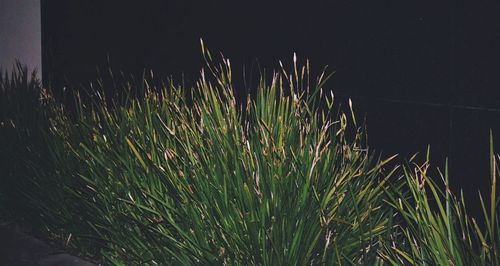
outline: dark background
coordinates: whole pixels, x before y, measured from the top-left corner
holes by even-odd
[[[140,76],[143,69],[153,69],[157,75],[171,75],[180,82],[182,75],[187,82],[195,81],[203,64],[199,42],[201,36],[211,51],[222,51],[231,61],[235,74],[241,74],[243,64],[247,69],[256,68],[256,58],[262,68],[275,68],[279,59],[290,65],[293,52],[297,52],[299,59],[309,58],[313,67],[319,70],[326,64],[336,73],[326,87],[333,90],[342,102],[352,97],[358,116],[366,116],[370,147],[387,155],[398,153],[405,157],[418,151],[423,152],[430,143],[434,165],[442,168],[446,155],[450,158],[451,181],[455,188],[465,188],[465,195],[472,204],[477,204],[477,189],[489,185],[489,164],[488,159],[489,129],[493,129],[496,141],[500,143],[500,95],[498,91],[500,83],[500,20],[498,4],[487,1],[464,3],[456,1],[434,1],[427,3],[419,1],[304,1],[300,5],[289,1],[195,1],[189,0],[151,1],[42,0],[42,37],[44,81],[56,88],[87,82],[96,78],[96,67],[106,68],[109,62],[113,69]]]

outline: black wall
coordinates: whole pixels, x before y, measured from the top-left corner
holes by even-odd
[[[96,77],[96,66],[107,67],[107,57],[113,68],[137,75],[145,68],[154,70],[156,74],[172,75],[180,80],[182,72],[188,82],[195,80],[202,63],[199,42],[201,36],[212,51],[222,51],[231,61],[236,74],[241,73],[243,63],[249,70],[257,57],[261,66],[268,68],[276,67],[278,58],[290,63],[294,51],[301,59],[309,58],[318,71],[326,64],[336,73],[328,86],[342,99],[352,98],[359,115],[367,118],[370,147],[383,152],[387,155],[397,153],[407,156],[418,151],[425,152],[427,145],[431,145],[433,160],[442,167],[446,155],[450,157],[451,177],[455,187],[466,187],[466,197],[477,199],[477,189],[489,184],[488,143],[489,128],[494,130],[497,142],[500,142],[500,94],[496,92],[500,87],[500,10],[494,2],[471,1],[467,4],[456,1],[338,1],[304,1],[300,4],[284,1],[195,1],[191,0],[153,1],[42,0],[43,67],[45,79],[57,87],[85,82]]]

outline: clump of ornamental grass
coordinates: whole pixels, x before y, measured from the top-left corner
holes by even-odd
[[[365,131],[357,124],[350,101],[344,110],[335,103],[332,94],[322,93],[328,75],[324,72],[315,80],[311,80],[309,62],[300,67],[294,55],[291,72],[282,67],[268,79],[262,75],[255,94],[244,102],[237,102],[230,63],[224,56],[218,64],[202,45],[206,66],[201,72],[199,81],[192,87],[179,86],[170,81],[156,85],[152,78],[119,83],[120,96],[106,94],[103,83],[96,83],[83,94],[75,93],[74,108],[68,109],[51,96],[50,90],[41,90],[37,80],[29,81],[27,72],[17,72],[11,78],[1,77],[1,93],[11,98],[0,98],[4,114],[1,120],[17,126],[2,127],[2,169],[9,169],[10,177],[0,179],[0,193],[4,211],[36,228],[42,235],[79,254],[111,265],[242,265],[379,265],[383,264],[444,265],[498,265],[498,230],[496,187],[497,164],[492,152],[492,189],[489,206],[484,202],[485,225],[467,216],[464,199],[457,200],[450,190],[447,170],[443,176],[443,186],[427,174],[428,160],[421,166],[411,161],[401,166],[389,167],[387,163],[394,158],[383,159],[367,149]],[[21,102],[21,98],[29,98],[32,103]]]
[[[45,139],[42,132],[48,132],[49,125],[43,104],[46,92],[41,89],[41,84],[35,71],[30,73],[26,67],[17,62],[11,74],[0,70],[0,171],[0,199],[2,203],[0,210],[4,219],[9,216],[6,212],[10,209],[27,215],[20,200],[19,194],[23,194],[22,186],[30,187],[29,182],[34,170],[39,167],[33,167],[45,153]]]
[[[355,129],[352,136],[347,136],[348,121],[355,117],[334,111],[333,95],[324,96],[321,92],[327,74],[314,81],[308,80],[309,66],[299,67],[295,59],[292,72],[281,71],[273,74],[271,80],[262,79],[254,99],[249,98],[244,107],[236,102],[229,60],[223,58],[220,65],[213,63],[210,53],[204,49],[207,65],[195,87],[191,89],[167,83],[161,88],[153,88],[145,79],[140,85],[145,93],[138,99],[128,98],[124,101],[108,103],[102,90],[95,89],[92,102],[77,100],[77,113],[74,119],[60,113],[51,119],[50,135],[46,138],[49,148],[50,166],[32,176],[34,187],[30,194],[30,207],[39,214],[48,232],[85,252],[100,252],[100,257],[109,263],[124,264],[225,264],[292,265],[345,262],[371,264],[380,260],[377,253],[388,233],[392,213],[384,211],[384,185],[392,173],[383,173],[383,161],[368,153],[362,145],[363,133]],[[134,82],[123,90],[134,90]],[[320,99],[327,103],[321,108]]]
[[[29,145],[37,141],[31,141],[25,145],[21,145],[23,141],[32,137],[36,139],[37,123],[38,125],[39,98],[41,94],[40,85],[36,77],[36,73],[29,74],[27,68],[17,63],[14,71],[10,74],[0,71],[0,128],[1,136],[5,139],[10,141],[2,141],[2,145],[0,145],[0,158],[2,174],[6,175],[11,174],[23,163],[15,159],[21,158],[20,154],[28,153]]]

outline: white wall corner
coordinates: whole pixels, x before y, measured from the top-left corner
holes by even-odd
[[[17,59],[23,64],[27,65],[29,70],[36,70],[40,79],[42,71],[41,30],[41,17],[40,0],[0,0],[0,68],[4,71],[11,71]]]

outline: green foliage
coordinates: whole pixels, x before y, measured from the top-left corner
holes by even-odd
[[[27,68],[17,64],[11,74],[0,72],[0,162],[1,184],[0,198],[5,206],[9,206],[18,213],[24,213],[23,217],[27,216],[26,210],[22,208],[23,204],[18,200],[18,193],[24,193],[23,186],[29,188],[30,179],[34,170],[38,167],[32,167],[38,162],[40,157],[45,153],[45,146],[42,127],[48,128],[48,117],[44,115],[45,109],[44,107],[46,92],[41,89],[40,83],[36,77],[36,73],[28,73]],[[2,212],[7,211],[7,208],[2,208]]]
[[[429,163],[420,166],[410,163],[390,169],[386,164],[395,158],[381,159],[364,147],[365,135],[355,118],[351,107],[344,112],[322,88],[328,76],[324,73],[314,82],[309,79],[309,64],[300,67],[294,57],[291,73],[281,69],[268,80],[261,78],[256,95],[239,104],[235,98],[229,59],[216,64],[207,50],[202,48],[207,64],[194,88],[177,86],[171,81],[156,87],[151,79],[123,83],[122,87],[125,97],[108,97],[101,86],[93,86],[86,95],[75,94],[75,112],[68,112],[33,79],[29,81],[27,72],[18,70],[11,77],[1,76],[1,168],[8,174],[0,180],[3,211],[36,227],[42,234],[83,255],[109,264],[184,265],[198,264],[291,265],[321,264],[336,265],[378,265],[382,264],[451,265],[498,264],[498,244],[499,234],[495,190],[498,167],[492,150],[492,190],[489,205],[483,203],[486,219],[484,228],[466,215],[464,200],[458,201],[448,188],[448,174],[444,174],[444,190],[426,174]]]
[[[404,167],[404,177],[406,181],[404,189],[392,189],[388,193],[391,197],[390,205],[397,210],[398,215],[403,219],[400,229],[402,236],[398,237],[392,247],[388,249],[389,253],[383,256],[393,265],[409,264],[414,265],[500,265],[499,245],[500,241],[498,218],[496,211],[498,204],[496,197],[496,180],[498,173],[498,161],[493,152],[493,140],[490,136],[491,189],[490,201],[485,203],[481,194],[479,194],[484,215],[481,219],[485,224],[478,224],[477,220],[468,216],[464,198],[457,199],[450,189],[447,165],[441,179],[444,184],[444,189],[440,189],[437,183],[427,175],[428,162],[422,166],[414,165],[413,173],[409,166]]]

